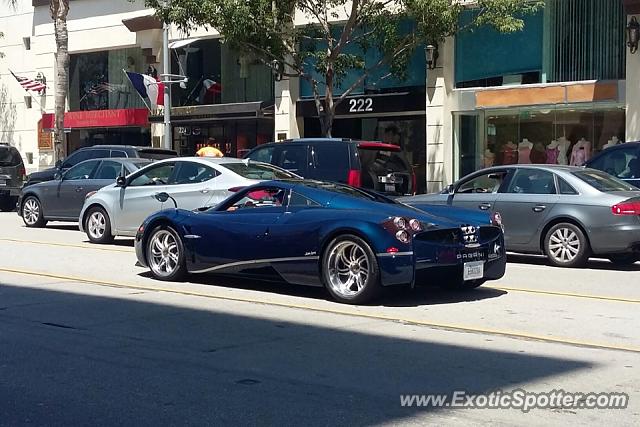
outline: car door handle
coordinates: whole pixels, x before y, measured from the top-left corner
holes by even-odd
[[[75,191],[78,192],[79,192],[83,191],[83,187],[76,187]]]
[[[482,203],[477,207],[482,210],[488,210],[490,209],[492,205],[489,203]]]
[[[200,192],[204,194],[208,193],[208,192],[212,190],[209,189],[201,189]]]
[[[533,211],[538,213],[543,211],[547,208],[546,207],[545,205],[537,205],[532,208]]]

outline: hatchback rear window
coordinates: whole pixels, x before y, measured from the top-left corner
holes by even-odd
[[[13,166],[17,166],[21,164],[22,160],[20,155],[17,149],[13,147],[4,147],[0,146],[0,166],[10,167]]]
[[[358,146],[358,152],[362,167],[361,174],[362,186],[377,191],[388,193],[407,194],[412,191],[412,170],[408,161],[404,153],[396,146],[388,144],[376,143],[360,143]]]
[[[224,163],[219,165],[247,179],[258,180],[269,180],[292,179],[300,178],[298,176],[281,169],[265,164],[245,163],[239,162],[237,163]]]
[[[606,173],[595,170],[585,170],[581,171],[573,172],[574,175],[596,189],[602,192],[625,191],[633,191],[638,189]]]

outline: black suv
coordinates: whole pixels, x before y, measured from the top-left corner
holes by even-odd
[[[640,187],[640,142],[628,142],[605,149],[587,162],[586,166],[590,168],[598,169],[625,181],[634,186]]]
[[[252,160],[270,163],[295,173],[305,178],[345,183],[349,185],[373,190],[390,196],[409,195],[414,194],[416,186],[414,174],[406,157],[399,146],[380,142],[372,142],[347,139],[323,138],[302,138],[261,145],[248,152],[244,157]]]
[[[47,169],[43,171],[35,172],[29,175],[25,186],[41,182],[53,180],[56,173],[62,173],[80,162],[91,159],[106,158],[142,158],[155,160],[174,157],[178,156],[176,151],[158,148],[114,145],[95,145],[88,147],[84,147],[75,151],[65,159],[63,161],[59,160],[54,168]]]
[[[0,142],[0,210],[7,211],[14,209],[16,205],[17,199],[26,176],[24,163],[18,150],[14,147]]]

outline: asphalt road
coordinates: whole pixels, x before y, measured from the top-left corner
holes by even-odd
[[[618,425],[640,425],[640,263],[621,271],[605,261],[592,261],[586,269],[559,269],[548,266],[542,258],[511,256],[506,277],[474,291],[454,293],[424,289],[389,291],[382,300],[368,306],[345,306],[327,300],[324,290],[226,279],[210,276],[192,277],[190,283],[166,283],[153,280],[136,265],[131,239],[117,240],[114,245],[92,246],[74,225],[55,223],[43,230],[25,229],[15,213],[1,213],[0,218],[0,425],[300,425],[445,424],[538,425],[614,423]],[[518,389],[539,393],[559,389],[576,392],[623,392],[631,395],[627,409],[578,409],[559,406],[523,412],[517,409],[407,408],[399,403],[402,394],[508,391]]]

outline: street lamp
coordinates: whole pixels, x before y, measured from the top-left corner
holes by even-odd
[[[640,40],[640,24],[637,20],[635,16],[632,16],[628,24],[626,29],[627,33],[627,45],[630,49],[630,53],[633,54],[637,52]]]
[[[436,63],[438,56],[438,54],[437,47],[433,45],[430,44],[426,46],[426,60],[428,69],[435,69],[436,67]]]

